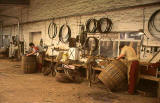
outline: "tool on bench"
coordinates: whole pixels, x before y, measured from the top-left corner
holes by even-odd
[[[160,49],[149,61],[148,63],[149,63],[160,53]]]

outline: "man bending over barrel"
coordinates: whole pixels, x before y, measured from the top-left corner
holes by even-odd
[[[36,55],[38,51],[38,48],[33,44],[35,43],[29,43],[30,48],[32,49],[31,52],[26,55],[27,56]]]
[[[38,56],[36,57],[37,59],[37,66],[38,68],[37,67],[38,70],[36,71],[41,72],[42,68],[42,62],[40,60],[39,55],[40,57],[39,52],[39,48],[34,45],[34,43],[30,43],[29,45],[31,49],[30,53],[29,53],[25,56],[30,56],[34,55]]]
[[[121,52],[118,58],[116,59],[119,59],[125,57],[126,60],[127,58],[128,62],[127,64],[128,68],[128,92],[129,94],[133,94],[135,93],[136,83],[138,79],[139,64],[138,59],[138,58],[134,49],[132,46],[128,46],[123,44],[121,44],[119,48],[121,49]]]

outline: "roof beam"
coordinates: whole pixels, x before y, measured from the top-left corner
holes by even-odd
[[[16,5],[29,5],[30,1],[31,0],[0,0],[0,5],[4,6],[3,5],[5,6]]]

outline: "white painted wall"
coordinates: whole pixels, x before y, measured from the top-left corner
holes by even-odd
[[[72,32],[72,37],[76,37],[77,34],[79,34],[79,29],[78,25],[80,24],[80,22],[84,25],[89,18],[93,18],[98,19],[103,17],[107,17],[111,19],[113,23],[113,26],[112,31],[138,31],[139,29],[143,29],[143,11],[144,9],[145,19],[145,31],[146,35],[150,38],[148,42],[148,45],[160,46],[160,41],[152,37],[148,31],[148,21],[150,17],[154,11],[160,9],[160,5],[152,5],[154,6],[150,6],[143,8],[134,8],[130,9],[118,10],[110,12],[96,13],[91,15],[73,16],[65,18],[57,19],[54,20],[58,27],[58,33],[60,26],[67,23],[71,28]],[[106,6],[105,6],[107,2],[105,1],[97,0],[97,5],[95,4],[96,7],[87,5],[89,1],[85,0],[79,0],[83,3],[81,4],[77,4],[76,8],[73,2],[76,2],[74,1],[75,0],[69,1],[73,3],[73,5],[68,2],[64,0],[60,1],[55,1],[54,3],[56,3],[58,9],[55,8],[53,2],[52,0],[46,1],[48,2],[41,0],[42,1],[33,0],[28,8],[27,7],[22,9],[20,8],[14,8],[11,10],[7,10],[1,13],[4,14],[10,14],[12,15],[21,17],[21,22],[26,22],[36,20],[45,19],[53,17],[58,17],[73,14],[71,13],[75,14],[79,12],[86,13],[92,12],[100,10],[101,11],[111,8],[113,9],[115,7],[111,7],[114,5]],[[30,32],[35,32],[40,31],[45,44],[50,45],[51,45],[52,40],[48,37],[48,29],[49,23],[53,20],[45,20],[47,21],[43,21],[31,23],[26,23],[22,25],[20,31],[21,35],[21,39],[24,39],[28,47],[29,41],[29,36]],[[16,26],[12,26],[4,29],[4,33],[6,34],[10,34],[14,35],[17,34],[17,28]],[[111,1],[113,4],[116,3],[117,7],[121,7],[122,5],[126,4],[130,5],[130,3],[136,4],[135,0],[130,0],[126,3],[119,1],[115,1],[113,0]],[[60,42],[61,43],[57,44],[59,39],[58,40],[58,35],[53,41],[54,45],[58,47],[60,47],[66,49],[68,48],[68,44],[64,44]],[[16,22],[17,21],[8,19],[5,23],[5,24],[9,24],[16,23]],[[141,0],[143,1],[138,3],[140,3],[144,4],[146,0]],[[146,39],[144,43],[145,45],[147,44]],[[151,2],[152,1],[148,0],[146,2]],[[18,13],[13,13],[13,11],[15,11]],[[65,5],[61,5],[60,2],[63,4]],[[105,5],[100,5],[100,4],[104,4]],[[148,57],[148,59],[150,58],[152,57]]]

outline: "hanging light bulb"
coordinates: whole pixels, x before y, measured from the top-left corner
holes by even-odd
[[[139,36],[144,35],[144,30],[142,29],[140,29],[138,33]]]
[[[139,32],[138,35],[140,36],[145,34],[143,32]]]

